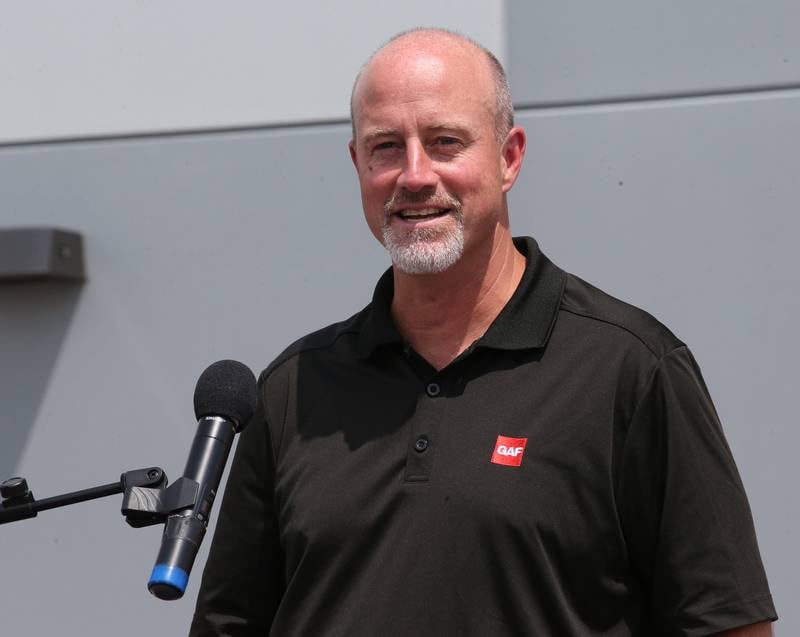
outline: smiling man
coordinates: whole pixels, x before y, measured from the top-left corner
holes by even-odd
[[[687,347],[648,314],[614,299],[552,264],[530,238],[511,238],[507,200],[525,155],[526,133],[515,125],[504,70],[492,55],[463,37],[436,29],[398,35],[367,61],[352,93],[353,138],[348,149],[359,179],[366,222],[392,258],[392,268],[379,280],[371,304],[352,318],[309,335],[289,348],[260,375],[261,411],[239,443],[197,605],[191,635],[369,636],[654,635],[768,635],[775,614],[758,552],[746,496],[700,373]]]

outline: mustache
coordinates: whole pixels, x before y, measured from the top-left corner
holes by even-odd
[[[417,192],[413,192],[401,190],[397,192],[384,203],[384,212],[387,217],[402,208],[408,205],[420,205],[432,208],[449,208],[458,214],[461,210],[461,201],[449,193],[433,193],[424,190]]]

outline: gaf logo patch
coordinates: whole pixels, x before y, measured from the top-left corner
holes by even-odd
[[[498,435],[493,454],[491,458],[492,463],[509,466],[520,466],[521,464],[525,448],[527,442],[527,438],[514,438]]]

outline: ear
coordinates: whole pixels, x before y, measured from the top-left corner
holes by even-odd
[[[508,133],[502,147],[501,152],[502,187],[504,193],[509,191],[515,183],[520,171],[526,148],[526,135],[524,130],[520,127],[514,127]]]
[[[357,155],[354,140],[349,140],[348,147],[352,163],[358,172]]]

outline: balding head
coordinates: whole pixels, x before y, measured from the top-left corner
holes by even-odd
[[[414,54],[419,55],[426,52],[433,56],[461,57],[466,61],[471,60],[475,66],[469,71],[469,62],[461,67],[466,72],[475,73],[475,91],[483,91],[494,118],[495,132],[498,142],[502,142],[506,135],[514,125],[514,116],[509,87],[504,69],[497,58],[487,49],[463,35],[443,29],[420,28],[396,34],[374,53],[363,66],[357,76],[351,93],[350,110],[354,141],[356,138],[359,95],[362,83],[369,75],[374,65],[382,63],[388,63]]]
[[[442,273],[467,255],[479,267],[502,243],[507,251],[512,244],[508,228],[508,208],[506,194],[517,179],[525,147],[524,130],[511,125],[510,105],[502,81],[498,92],[498,68],[484,50],[461,36],[441,31],[421,30],[400,35],[376,52],[363,68],[352,95],[354,137],[348,148],[359,178],[364,214],[372,232],[387,248],[397,269],[409,275]]]

